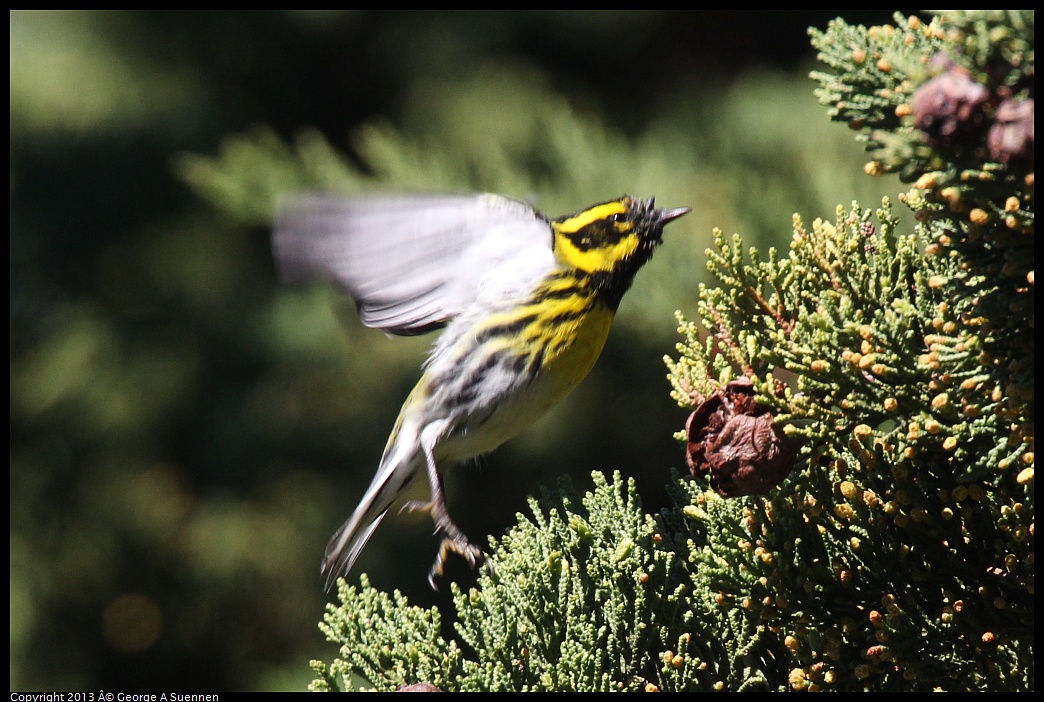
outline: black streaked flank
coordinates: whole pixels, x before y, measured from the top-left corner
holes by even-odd
[[[534,312],[516,318],[508,322],[491,325],[480,330],[476,336],[476,345],[480,346],[492,338],[507,336],[515,336],[519,334],[527,327],[538,319],[539,314]]]
[[[484,383],[489,372],[499,364],[502,358],[496,354],[491,354],[467,376],[467,381],[454,395],[454,402],[458,405],[467,405],[475,400]],[[443,387],[452,387],[452,378],[443,383]]]
[[[579,306],[559,313],[549,317],[544,320],[544,324],[551,328],[556,328],[562,323],[579,320],[583,319],[590,311],[592,299],[588,298],[583,306]]]
[[[567,287],[557,288],[542,288],[540,296],[541,301],[566,299],[579,294],[586,294],[585,280],[587,276],[582,277],[575,275],[570,275],[573,284]]]

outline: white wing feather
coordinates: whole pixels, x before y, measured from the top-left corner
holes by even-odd
[[[489,275],[504,262],[540,258],[545,261],[552,248],[552,232],[546,219],[527,204],[495,195],[388,195],[349,197],[316,194],[297,197],[278,212],[274,228],[273,249],[282,278],[289,282],[329,280],[353,295],[363,323],[396,334],[419,334],[438,328],[462,312],[490,282]]]

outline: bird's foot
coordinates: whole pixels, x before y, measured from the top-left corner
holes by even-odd
[[[480,548],[472,543],[450,518],[444,504],[435,502],[411,501],[402,506],[402,511],[424,511],[429,513],[435,524],[435,533],[443,535],[437,557],[429,573],[429,583],[433,589],[437,590],[435,578],[444,576],[444,567],[449,553],[455,553],[463,557],[468,563],[470,567],[474,568],[486,557]]]

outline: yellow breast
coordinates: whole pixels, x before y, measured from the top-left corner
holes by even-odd
[[[542,374],[553,384],[564,388],[563,396],[587,376],[602,351],[615,314],[606,307],[597,305],[572,325],[563,325],[557,329],[553,339],[549,340],[547,356]]]
[[[596,305],[568,324],[545,325],[549,337],[545,339],[544,356],[540,369],[529,383],[502,398],[490,415],[482,422],[481,429],[445,438],[441,446],[440,454],[455,460],[489,452],[524,430],[565,398],[568,394],[592,369],[605,344],[614,315],[610,309],[600,305]]]

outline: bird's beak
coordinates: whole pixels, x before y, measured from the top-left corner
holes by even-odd
[[[656,213],[658,221],[661,225],[663,225],[690,212],[692,208],[685,207],[666,210],[658,210]]]

